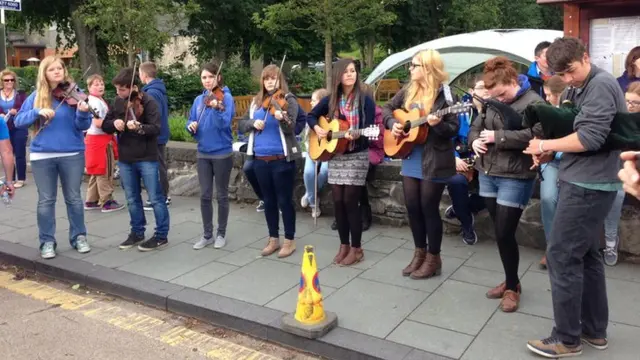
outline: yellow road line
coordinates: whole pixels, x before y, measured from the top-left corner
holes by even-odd
[[[180,347],[192,353],[195,348],[200,353],[212,359],[227,360],[280,360],[282,359],[243,346],[180,326],[174,326],[162,320],[144,314],[138,313],[87,297],[79,295],[42,284],[26,279],[15,281],[12,273],[0,271],[0,288],[4,288],[15,293],[56,305],[63,309],[80,313],[87,317],[103,322],[122,329],[140,334],[174,347]]]

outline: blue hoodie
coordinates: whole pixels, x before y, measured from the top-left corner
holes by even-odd
[[[195,99],[189,114],[189,119],[187,123],[187,131],[189,125],[200,118],[196,133],[192,134],[198,142],[198,152],[207,155],[223,155],[232,153],[232,143],[233,139],[231,129],[231,125],[232,119],[235,113],[235,107],[232,94],[227,86],[223,87],[224,97],[223,101],[224,107],[224,111],[222,111],[208,107],[204,107],[204,112],[202,112],[204,104],[203,103],[204,96],[208,93],[206,90]]]
[[[165,85],[163,81],[159,79],[154,79],[142,88],[142,90],[153,98],[157,102],[161,117],[160,116],[161,126],[160,133],[158,136],[157,142],[162,145],[168,142],[170,135],[168,120],[169,113],[167,93]]]
[[[85,148],[83,131],[87,130],[91,124],[92,117],[91,113],[79,111],[65,103],[58,107],[60,102],[54,98],[52,101],[52,108],[56,109],[54,117],[49,121],[49,125],[31,140],[30,153],[59,153],[84,152]],[[16,127],[25,129],[32,125],[38,118],[40,109],[34,107],[36,92],[33,92],[26,100],[17,114],[14,121]]]

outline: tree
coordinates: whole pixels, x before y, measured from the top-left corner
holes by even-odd
[[[77,42],[78,48],[78,53],[83,71],[92,66],[88,74],[101,73],[101,64],[98,57],[99,53],[96,44],[96,36],[95,31],[89,28],[76,17],[74,18],[72,14],[77,8],[83,4],[85,0],[48,0],[46,6],[43,5],[41,0],[22,0],[22,11],[15,16],[11,16],[12,25],[22,30],[37,31],[42,31],[50,26],[55,24],[58,31],[57,46],[60,47],[64,39],[68,47]]]
[[[274,36],[287,31],[311,31],[324,41],[325,73],[327,87],[331,88],[332,78],[331,73],[334,42],[340,41],[353,36],[360,29],[357,24],[360,12],[371,6],[376,0],[287,0],[283,2],[271,5],[265,8],[262,14],[254,13],[254,20],[258,26]],[[297,27],[301,20],[308,21],[308,27]]]
[[[190,1],[185,4],[178,4],[171,0],[87,0],[84,4],[77,9],[73,16],[81,19],[88,28],[97,29],[97,36],[108,42],[115,47],[121,47],[127,55],[129,66],[133,66],[136,53],[140,50],[159,50],[180,27],[184,19],[197,9],[197,5]]]
[[[357,25],[358,29],[354,35],[360,47],[365,68],[372,68],[374,64],[374,52],[377,44],[384,36],[382,30],[385,27],[394,23],[397,19],[397,15],[389,9],[398,4],[406,2],[406,0],[387,0],[383,1],[370,1],[370,5],[359,11],[357,18]]]
[[[383,40],[383,44],[394,51],[400,51],[437,38],[441,32],[441,20],[450,4],[451,0],[433,0],[429,1],[419,0],[408,0],[393,5],[391,9],[397,16],[397,20],[383,31],[385,36]]]

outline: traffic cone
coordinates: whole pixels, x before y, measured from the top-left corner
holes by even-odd
[[[300,284],[298,295],[298,299],[295,314],[288,314],[282,317],[283,330],[308,338],[314,339],[324,335],[337,326],[337,314],[330,312],[324,312],[323,299],[321,291],[315,255],[313,246],[306,245],[304,249],[301,271]]]

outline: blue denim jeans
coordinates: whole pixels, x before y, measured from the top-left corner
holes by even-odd
[[[55,204],[57,198],[58,178],[60,178],[63,194],[65,200],[69,222],[69,239],[71,246],[75,247],[75,241],[78,236],[87,234],[84,218],[84,210],[81,192],[81,185],[83,177],[85,162],[84,152],[75,155],[44,159],[31,162],[32,171],[38,192],[37,219],[39,234],[40,246],[47,242],[56,242],[55,236],[56,226]]]
[[[618,228],[625,196],[625,192],[621,190],[617,192],[617,193],[611,209],[608,213],[604,224],[605,230],[605,234],[606,246],[612,248],[617,245],[618,237]]]
[[[311,159],[307,153],[305,153],[305,159],[304,172],[303,176],[306,193],[311,207],[314,207],[315,203],[314,192],[315,183],[314,185],[315,176],[315,172],[316,162]],[[328,178],[328,162],[321,162],[319,166],[318,181],[318,194],[323,187],[326,183]]]
[[[243,171],[248,181],[257,197],[262,201],[264,201],[263,192],[262,194],[254,168],[254,160],[251,158],[247,158],[243,166]]]
[[[549,241],[551,235],[553,220],[555,215],[558,202],[558,167],[559,161],[555,160],[546,165],[542,171],[543,179],[545,180],[541,181],[540,190],[541,216],[546,240]]]
[[[122,186],[125,192],[130,219],[131,232],[137,235],[144,235],[145,231],[146,221],[141,194],[141,180],[148,193],[156,222],[155,235],[157,239],[167,239],[170,225],[170,219],[165,197],[162,192],[159,179],[158,162],[153,161],[143,161],[131,163],[119,162],[120,175]]]
[[[535,179],[518,179],[495,176],[490,176],[479,173],[480,196],[488,198],[496,198],[497,204],[504,206],[525,209],[532,195],[534,187]]]

